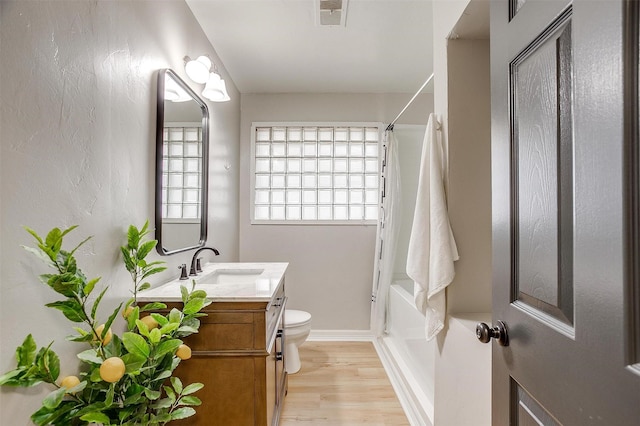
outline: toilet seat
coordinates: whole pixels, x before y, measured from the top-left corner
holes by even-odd
[[[287,309],[285,312],[284,321],[284,325],[285,329],[288,328],[298,327],[306,325],[311,322],[311,314],[307,312],[298,310],[291,310]]]

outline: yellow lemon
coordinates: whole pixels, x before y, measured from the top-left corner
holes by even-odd
[[[187,359],[191,358],[192,352],[190,347],[186,345],[183,344],[178,347],[176,354],[176,356],[182,360],[187,360]]]
[[[63,387],[67,389],[70,389],[78,385],[80,382],[79,378],[76,376],[65,376],[60,383],[60,387]]]
[[[134,309],[133,306],[128,306],[122,313],[123,318],[125,318],[126,319],[131,313]]]
[[[102,345],[106,345],[111,341],[112,337],[112,331],[110,327],[102,340]],[[101,324],[101,325],[97,327],[95,330],[100,340],[105,326],[105,324]],[[94,341],[96,340],[94,337]]]
[[[159,324],[153,317],[149,315],[142,318],[140,320],[147,325],[148,329],[151,330],[158,327],[160,325]]]
[[[100,367],[100,376],[105,382],[112,383],[116,382],[122,378],[125,372],[125,365],[121,358],[117,357],[112,357],[105,360]]]

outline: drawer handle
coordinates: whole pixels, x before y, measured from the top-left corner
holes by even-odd
[[[276,352],[276,353],[275,357],[277,361],[279,361],[283,360],[283,352]]]

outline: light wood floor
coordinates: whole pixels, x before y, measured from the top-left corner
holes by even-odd
[[[373,425],[410,425],[406,417],[373,346],[371,342],[305,342],[300,348],[302,367],[298,373],[289,376],[289,386],[282,413],[281,426],[298,425]]]

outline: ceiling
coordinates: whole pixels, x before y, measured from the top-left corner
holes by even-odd
[[[316,10],[319,6],[319,0],[186,0],[231,77],[241,93],[414,93],[430,75],[433,69],[432,38],[432,5],[430,0],[349,0],[347,4],[346,27],[316,25]],[[188,52],[195,56],[201,52]]]

